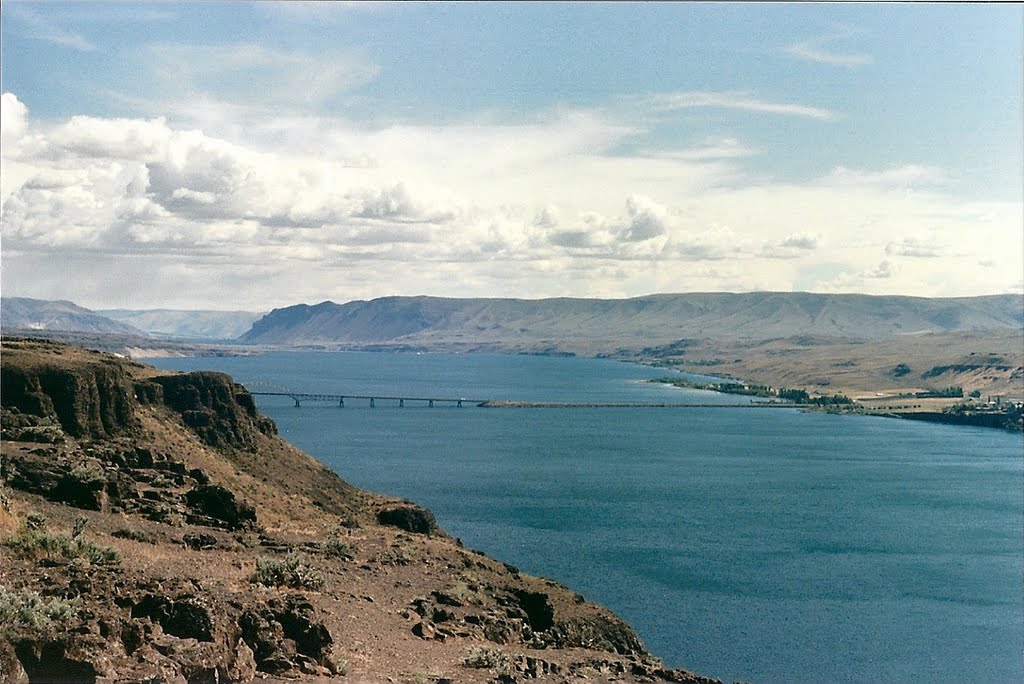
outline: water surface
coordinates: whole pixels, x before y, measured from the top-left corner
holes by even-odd
[[[347,407],[307,404],[297,410],[286,397],[257,401],[288,440],[320,459],[357,486],[407,497],[432,509],[443,526],[464,543],[535,574],[554,578],[622,615],[665,663],[728,680],[795,682],[860,681],[1024,682],[1024,461],[1021,436],[994,430],[792,410],[563,408],[559,409],[494,409],[368,405],[349,401]],[[647,383],[666,371],[608,361],[524,356],[357,353],[274,353],[259,357],[154,359],[160,368],[224,370],[251,387],[277,385],[312,392],[549,401],[749,401],[736,397]]]

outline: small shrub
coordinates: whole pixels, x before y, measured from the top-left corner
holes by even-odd
[[[141,530],[129,528],[121,528],[111,533],[116,538],[131,540],[137,542],[154,543],[149,534]]]
[[[478,605],[483,605],[485,597],[474,586],[464,581],[460,580],[455,582],[446,589],[445,593],[461,602],[463,604]]]
[[[262,558],[257,559],[256,570],[253,581],[266,586],[274,587],[285,586],[293,588],[302,588],[315,589],[321,587],[324,582],[322,574],[310,566],[304,557],[298,554],[290,553],[284,559]]]
[[[10,592],[0,584],[0,637],[9,638],[19,633],[29,633],[35,635],[46,635],[51,634],[74,619],[78,612],[77,601],[70,601],[59,599],[43,599],[38,592],[23,590]]]
[[[87,518],[79,515],[74,522],[72,533],[72,537],[75,539],[81,538],[88,523]]]
[[[340,657],[336,657],[332,660],[334,667],[334,674],[344,677],[348,675],[350,671],[350,663],[345,659]]]
[[[355,550],[353,544],[337,539],[330,539],[322,544],[325,555],[334,558],[339,558],[345,560],[353,560]]]
[[[45,516],[35,511],[28,513],[25,524],[26,528],[30,530],[38,530],[45,529],[47,520]]]
[[[357,518],[346,516],[341,519],[338,524],[332,525],[328,532],[331,536],[342,536],[349,533],[352,530],[359,529],[361,528],[361,524]]]
[[[112,547],[102,546],[84,538],[83,533],[86,522],[81,518],[76,522],[74,534],[50,532],[45,527],[45,518],[36,514],[30,514],[25,526],[19,534],[2,542],[20,556],[37,560],[62,561],[67,562],[81,560],[93,565],[109,565],[120,561],[119,553]]]
[[[470,649],[465,656],[463,660],[463,665],[468,668],[479,669],[486,669],[503,670],[508,669],[511,663],[511,659],[505,652],[498,649],[486,646],[477,646]]]
[[[87,488],[100,488],[106,483],[106,473],[100,468],[93,465],[79,465],[72,468],[69,474],[71,478]]]

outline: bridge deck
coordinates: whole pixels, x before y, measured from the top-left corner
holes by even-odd
[[[288,397],[292,399],[298,407],[302,401],[325,401],[336,402],[343,407],[345,399],[364,400],[369,401],[371,406],[375,406],[375,401],[393,401],[404,407],[405,402],[418,402],[432,406],[436,403],[454,404],[461,407],[465,403],[484,408],[802,408],[808,405],[778,402],[717,403],[647,402],[544,402],[522,401],[500,401],[480,399],[425,397],[410,397],[379,395],[327,394],[276,391],[272,392],[252,391],[251,395]]]
[[[425,403],[431,406],[435,403],[446,403],[460,406],[464,403],[480,405],[486,403],[485,399],[398,396],[378,395],[333,394],[308,393],[281,391],[250,391],[250,395],[290,397],[298,407],[301,401],[324,401],[337,402],[343,406],[346,399],[363,400],[368,400],[372,406],[375,401],[395,401],[404,406],[404,402],[414,402]]]

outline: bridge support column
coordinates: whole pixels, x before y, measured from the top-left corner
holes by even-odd
[[[371,397],[370,400],[370,408],[375,407],[375,402],[374,398]]]
[[[343,408],[345,406],[344,401],[344,397],[339,397],[339,408]]]
[[[434,402],[432,399],[428,401],[428,407],[432,407],[431,408],[434,406]]]
[[[457,407],[461,408],[462,406],[462,400],[459,400],[457,403]]]
[[[295,407],[298,408],[300,407],[300,401],[297,399],[293,398],[295,403]]]
[[[399,401],[399,407],[404,407],[404,399],[400,398]]]

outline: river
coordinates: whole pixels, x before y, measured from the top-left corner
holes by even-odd
[[[259,398],[259,408],[276,421],[283,437],[324,462],[356,486],[413,499],[433,510],[442,526],[467,545],[538,575],[554,578],[620,614],[634,626],[649,649],[667,663],[728,681],[787,682],[927,681],[1024,682],[1024,436],[996,430],[785,410],[710,408],[550,408],[490,409],[359,403],[294,405],[288,398]],[[151,359],[160,369],[221,369],[253,389],[283,387],[305,392],[576,402],[744,402],[748,399],[645,382],[666,371],[604,360],[494,355],[281,352],[251,357]]]

